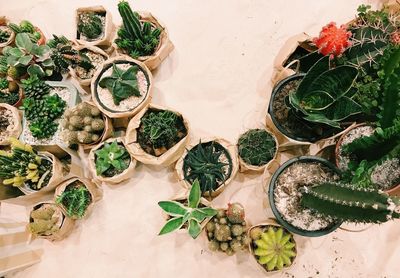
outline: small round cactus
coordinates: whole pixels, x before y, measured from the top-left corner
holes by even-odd
[[[238,203],[234,203],[232,204],[228,204],[228,208],[226,212],[227,217],[231,223],[240,224],[244,221],[245,214],[244,213],[244,209],[242,205]]]
[[[345,28],[347,27],[343,25],[338,28],[334,22],[332,22],[327,25],[323,27],[318,37],[313,40],[314,43],[317,47],[320,53],[325,56],[330,56],[330,58],[336,57],[341,55],[347,48],[351,46],[350,38],[352,33]]]

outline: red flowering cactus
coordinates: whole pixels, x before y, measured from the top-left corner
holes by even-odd
[[[314,44],[318,47],[319,52],[325,56],[330,55],[331,59],[336,56],[340,56],[351,44],[350,39],[351,35],[352,35],[350,31],[347,31],[346,26],[343,25],[338,28],[334,22],[332,22],[327,25],[323,27],[318,37],[313,39]]]

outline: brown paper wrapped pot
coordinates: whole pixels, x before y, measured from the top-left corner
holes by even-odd
[[[171,111],[180,116],[182,116],[180,113],[171,109],[160,106],[154,104],[150,104],[146,107],[130,120],[127,130],[125,140],[126,146],[128,150],[132,155],[135,159],[145,164],[155,165],[162,166],[167,166],[171,164],[180,158],[185,150],[186,145],[189,139],[189,125],[187,121],[182,117],[185,126],[187,130],[187,135],[183,138],[171,148],[164,153],[160,156],[154,156],[144,151],[140,145],[137,141],[137,130],[141,123],[141,119],[149,109],[163,110],[167,110]]]
[[[4,138],[4,140],[0,140],[0,146],[4,145],[8,145],[10,144],[8,140],[8,138],[9,137],[13,137],[18,138],[20,135],[22,131],[22,125],[21,121],[22,121],[21,115],[17,108],[5,103],[0,103],[0,109],[4,108],[11,112],[12,114],[13,125],[8,132],[8,137]]]

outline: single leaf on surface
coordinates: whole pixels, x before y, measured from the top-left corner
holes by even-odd
[[[168,221],[167,222],[164,226],[159,233],[159,235],[163,235],[174,231],[180,229],[184,223],[183,221],[183,217],[179,217],[177,218],[173,218]]]
[[[197,208],[200,202],[201,194],[200,185],[198,180],[197,179],[193,182],[188,198],[188,203],[190,208]]]
[[[187,212],[186,208],[180,203],[175,201],[162,201],[158,202],[158,204],[166,213],[172,216],[184,216]]]
[[[189,219],[189,226],[188,230],[190,235],[193,239],[196,239],[200,233],[201,231],[201,227],[199,223],[195,220],[191,219],[190,221]]]

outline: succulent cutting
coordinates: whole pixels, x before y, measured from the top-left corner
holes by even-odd
[[[95,152],[95,158],[96,172],[98,176],[112,177],[117,175],[121,173],[128,168],[131,162],[131,158],[125,147],[116,141],[116,140],[111,143],[105,142],[103,146]]]

